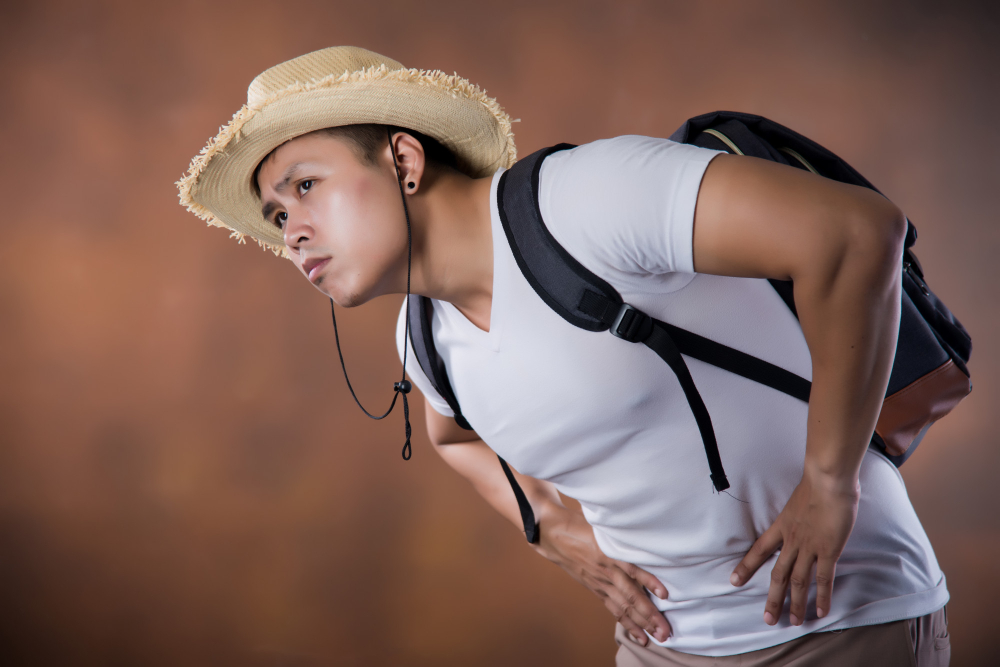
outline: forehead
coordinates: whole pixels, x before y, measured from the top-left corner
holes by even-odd
[[[260,187],[273,186],[284,176],[285,171],[297,163],[317,164],[335,167],[356,161],[351,150],[344,142],[330,135],[311,133],[291,139],[281,145],[264,158],[258,171],[258,179]]]

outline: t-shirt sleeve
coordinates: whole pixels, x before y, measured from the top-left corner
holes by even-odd
[[[405,343],[407,350],[406,373],[410,380],[420,391],[433,408],[439,413],[447,417],[454,417],[454,413],[443,398],[433,387],[421,368],[414,352],[411,341],[406,337],[406,303],[404,299],[397,324],[396,338],[398,353],[402,362]]]
[[[693,235],[694,213],[701,181],[709,162],[720,152],[658,138],[638,136],[624,136],[597,141],[551,155],[544,162],[540,173],[539,204],[543,219],[555,238],[569,253],[594,272],[613,280],[677,273],[693,274]]]

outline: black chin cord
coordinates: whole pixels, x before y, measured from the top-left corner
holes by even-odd
[[[364,408],[357,396],[349,380],[340,344],[334,305],[334,300],[330,299],[332,317],[338,354],[346,382],[352,396],[360,409],[371,419],[380,420],[388,416],[392,411],[398,398],[402,395],[403,402],[405,433],[405,441],[402,451],[403,460],[409,460],[412,452],[411,443],[411,432],[407,395],[412,389],[411,383],[405,379],[405,372],[409,342],[409,316],[410,284],[412,257],[412,232],[410,220],[401,178],[392,141],[392,135],[391,130],[387,130],[389,134],[389,146],[392,154],[406,221],[408,245],[406,299],[403,366],[402,379],[394,384],[394,395],[388,409],[380,416],[373,415]]]

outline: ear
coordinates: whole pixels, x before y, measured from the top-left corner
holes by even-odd
[[[395,149],[395,159],[400,180],[403,186],[403,191],[407,194],[414,194],[420,190],[421,182],[425,172],[426,162],[426,157],[422,146],[418,140],[406,132],[397,132],[391,136],[391,142],[386,149],[386,156],[391,166],[393,158],[390,148]]]

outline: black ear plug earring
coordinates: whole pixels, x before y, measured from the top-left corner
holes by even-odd
[[[415,183],[411,181],[412,182],[408,182],[407,187],[410,189],[414,189],[415,187]]]

